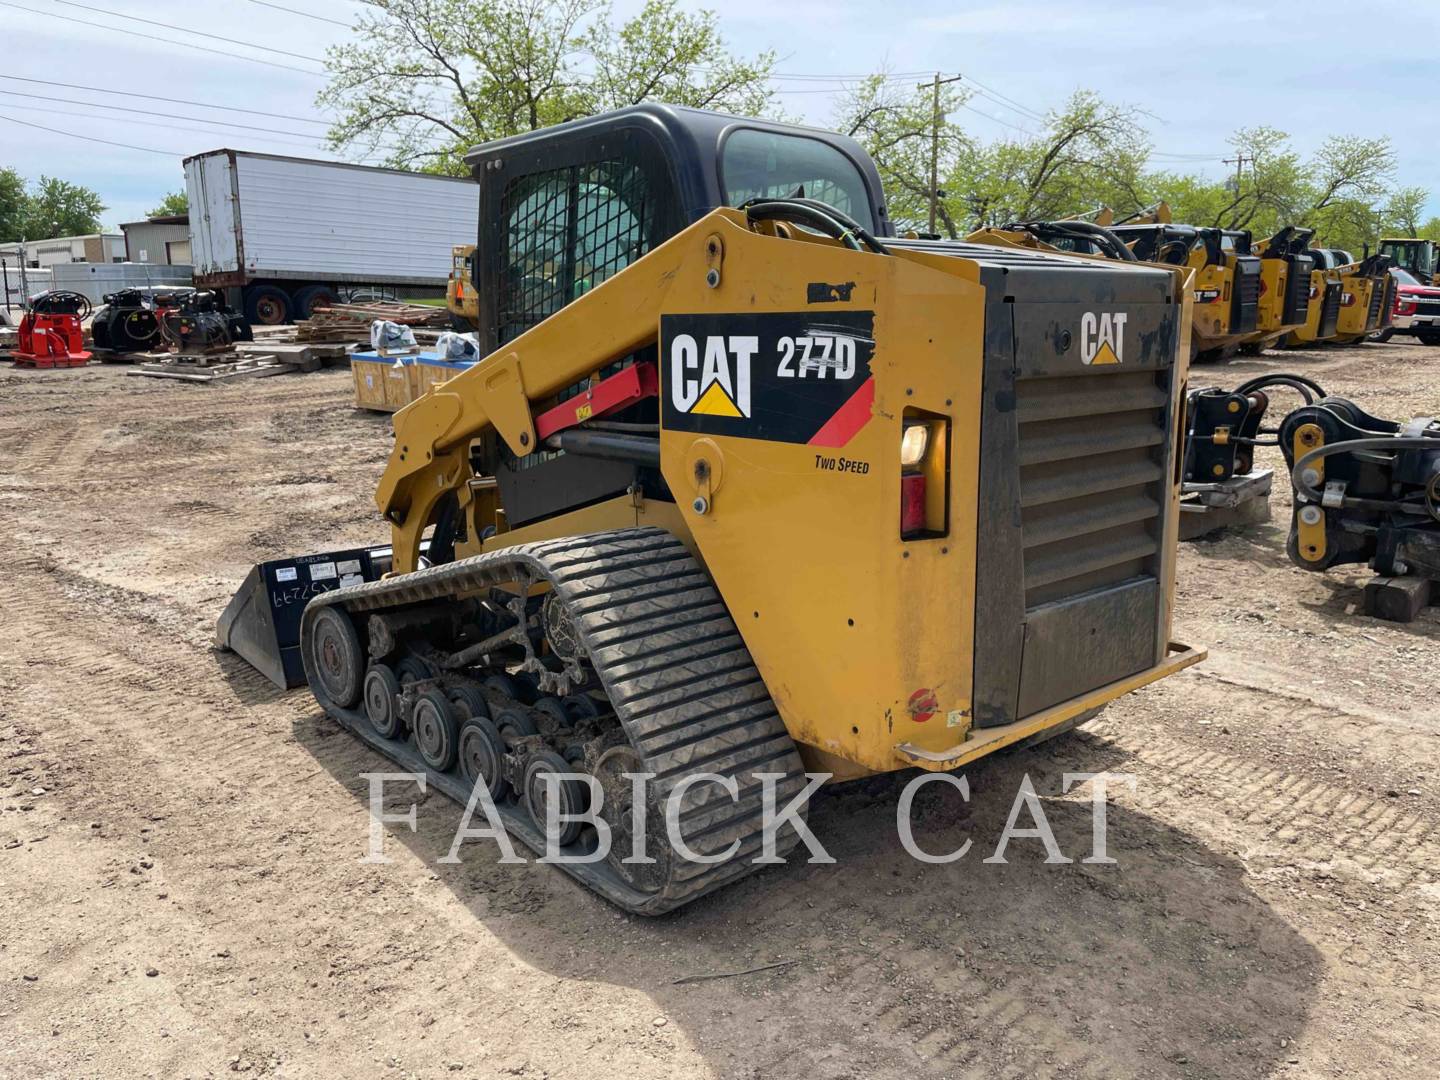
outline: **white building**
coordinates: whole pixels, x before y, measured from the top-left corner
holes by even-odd
[[[32,268],[47,268],[55,265],[86,262],[91,263],[125,262],[126,255],[125,238],[119,233],[54,238],[46,240],[28,241],[24,246],[26,264]],[[0,257],[12,270],[19,267],[21,246],[18,242],[0,244]]]

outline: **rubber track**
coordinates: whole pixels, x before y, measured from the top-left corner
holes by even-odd
[[[557,865],[586,885],[630,912],[652,916],[674,909],[752,871],[762,841],[758,773],[781,773],[776,800],[782,806],[805,785],[800,757],[712,582],[679,541],[661,529],[643,527],[527,544],[384,580],[325,593],[308,604],[301,627],[307,666],[314,617],[323,607],[340,606],[352,615],[363,640],[366,613],[423,601],[456,597],[514,580],[519,569],[548,582],[572,614],[579,636],[630,741],[655,779],[655,791],[664,800],[683,776],[699,771],[735,778],[742,796],[737,803],[716,783],[692,786],[681,803],[680,831],[697,854],[720,853],[738,841],[736,856],[721,864],[673,863],[667,885],[652,895],[632,889],[604,863]],[[409,771],[426,772],[433,786],[464,804],[471,793],[459,774],[438,774],[424,766],[411,744],[379,739],[359,709],[338,709],[311,677],[311,690],[328,713]],[[545,841],[519,804],[504,801],[499,809],[509,831],[539,854]],[[780,855],[794,846],[797,838],[788,830],[776,839]]]

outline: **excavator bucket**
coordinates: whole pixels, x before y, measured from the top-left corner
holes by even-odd
[[[303,685],[306,680],[299,648],[301,615],[312,598],[334,589],[380,579],[391,568],[391,548],[384,546],[340,550],[273,560],[254,565],[218,620],[216,642],[220,648],[233,650],[283,690]]]

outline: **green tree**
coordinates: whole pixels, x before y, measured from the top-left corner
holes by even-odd
[[[882,71],[866,80],[845,99],[839,110],[837,128],[860,141],[875,162],[885,189],[889,217],[900,231],[929,229],[932,157],[936,158],[938,176],[948,178],[956,176],[965,156],[976,151],[976,144],[950,118],[970,96],[955,83],[943,84],[940,90],[939,126],[937,139],[934,92],[931,86],[897,81]],[[937,227],[953,239],[964,224],[964,203],[942,185],[937,207]]]
[[[8,242],[20,239],[27,199],[24,180],[13,168],[0,168],[0,242]]]
[[[357,21],[355,39],[327,51],[329,85],[316,97],[319,105],[340,115],[328,134],[332,147],[383,155],[388,164],[464,175],[463,154],[475,144],[646,100],[758,115],[774,111],[774,96],[767,83],[775,58],[768,52],[746,61],[729,53],[712,12],[684,13],[676,0],[650,0],[632,19],[618,24],[604,0],[371,0]]]
[[[63,236],[83,235],[98,232],[100,228],[99,216],[107,209],[99,195],[90,189],[57,178],[42,176],[28,196],[25,203],[22,226],[27,239],[37,240]]]
[[[896,86],[883,72],[866,81],[842,104],[838,126],[859,139],[878,165],[893,218],[902,228],[925,229],[929,212],[931,160],[938,148],[940,195],[937,206],[939,229],[952,238],[972,229],[1028,219],[1058,218],[1094,209],[1099,204],[1113,201],[1126,206],[1138,205],[1148,141],[1134,109],[1110,104],[1093,94],[1081,91],[1046,117],[1038,130],[984,144],[971,137],[953,118],[971,97],[963,83],[943,86],[937,142],[933,90],[928,84]]]
[[[970,208],[973,227],[999,225],[1012,221],[1057,219],[1095,209],[1101,203],[1125,207],[1138,202],[1142,170],[1149,150],[1148,137],[1134,108],[1108,103],[1089,91],[1078,91],[1059,109],[1050,111],[1038,132],[1000,139],[969,160],[949,186],[962,191],[967,184],[972,192]]]
[[[184,215],[189,213],[188,198],[188,193],[184,190],[170,193],[165,196],[157,207],[147,212],[147,217],[158,217]]]

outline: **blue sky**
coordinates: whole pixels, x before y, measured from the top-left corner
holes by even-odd
[[[1033,118],[1081,87],[1145,110],[1161,165],[1220,175],[1233,128],[1264,123],[1290,132],[1298,149],[1308,151],[1330,133],[1390,135],[1399,154],[1399,183],[1432,188],[1431,213],[1440,213],[1440,126],[1428,102],[1440,88],[1434,43],[1440,42],[1440,4],[1314,0],[1308,3],[1197,2],[935,2],[876,4],[871,0],[727,0],[721,25],[731,47],[746,54],[774,47],[784,76],[853,76],[885,67],[894,72],[940,71],[967,75],[988,89],[956,117],[982,138],[1036,125]],[[149,0],[3,0],[0,4],[0,41],[7,45],[0,74],[169,97],[165,102],[0,78],[0,115],[44,127],[44,131],[0,119],[0,161],[33,178],[43,172],[91,186],[105,198],[107,226],[134,219],[183,182],[180,160],[190,154],[220,146],[327,157],[314,138],[325,129],[312,97],[325,82],[312,58],[349,35],[343,24],[364,6],[357,0],[270,0],[208,0],[158,6]],[[785,77],[776,82],[788,112],[826,124],[844,80]],[[99,13],[96,9],[164,22],[166,12],[183,12],[181,31]],[[286,119],[218,112],[182,99],[282,114]],[[159,111],[152,117],[103,110],[98,103]],[[197,117],[268,128],[256,131],[206,124]],[[642,0],[616,0],[617,15],[637,10]],[[244,49],[234,39],[298,56]],[[74,135],[111,140],[134,148],[82,141]],[[217,51],[205,52],[162,41],[166,37]],[[302,70],[253,63],[243,55]]]

